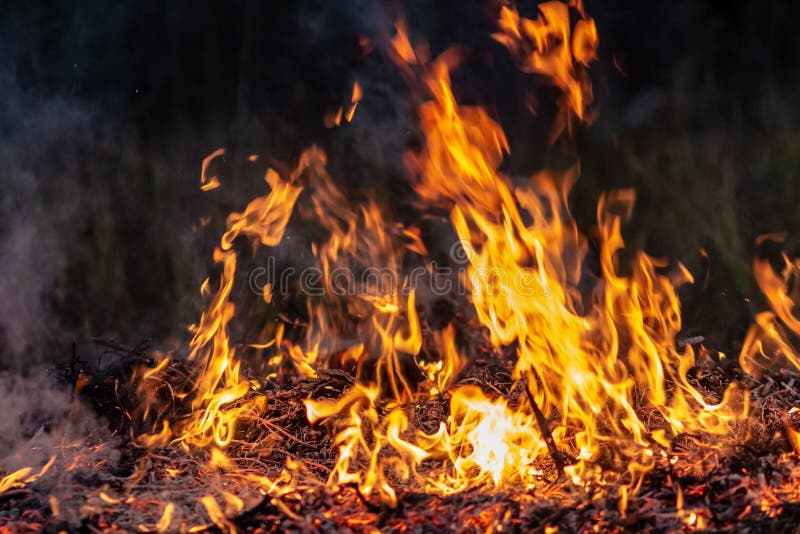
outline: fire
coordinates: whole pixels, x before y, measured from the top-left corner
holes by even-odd
[[[502,6],[498,22],[500,31],[493,35],[494,39],[506,46],[519,63],[522,70],[542,75],[563,91],[568,109],[580,120],[584,119],[587,110],[592,100],[591,84],[585,71],[580,66],[586,67],[595,59],[599,40],[594,20],[585,14],[582,3],[571,3],[581,17],[573,26],[570,20],[570,5],[557,1],[549,1],[538,5],[540,13],[536,20],[522,18],[514,7]]]
[[[616,257],[623,244],[620,234],[621,214],[631,213],[633,192],[621,191],[603,197],[598,207],[602,282],[597,283],[588,308],[578,288],[587,243],[569,215],[566,196],[576,177],[576,168],[563,177],[545,173],[533,177],[529,185],[512,189],[509,178],[496,170],[509,147],[500,127],[480,108],[459,108],[451,90],[445,57],[433,63],[425,79],[432,97],[419,111],[427,145],[421,154],[409,158],[421,178],[416,190],[424,200],[452,204],[451,219],[460,239],[470,250],[467,277],[475,310],[496,348],[518,343],[515,377],[527,377],[546,416],[558,412],[561,424],[554,433],[566,437],[568,429],[576,429],[571,446],[579,462],[568,469],[577,480],[586,472],[584,463],[611,449],[613,457],[629,465],[634,481],[650,466],[653,446],[667,444],[666,436],[686,432],[726,433],[731,423],[746,413],[734,387],[719,405],[711,405],[687,382],[686,373],[695,363],[691,347],[679,352],[674,340],[681,327],[675,284],[691,279],[680,265],[672,275],[657,272],[666,266],[641,253],[633,266],[632,277],[619,276]],[[666,420],[662,428],[648,428],[638,416],[634,393],[642,390],[651,408]],[[518,455],[512,463],[520,468],[530,464],[530,459]],[[535,424],[526,425],[533,443],[537,442]],[[459,402],[460,391],[453,392],[453,404]],[[667,388],[677,386],[668,398]]]
[[[779,274],[774,271],[769,260],[757,257],[754,261],[753,269],[757,284],[770,305],[771,310],[758,314],[745,339],[740,356],[740,363],[743,369],[749,373],[757,375],[786,362],[800,370],[800,357],[794,348],[790,336],[800,335],[800,320],[795,315],[795,310],[800,298],[797,292],[797,282],[800,278],[800,259],[790,260],[784,252],[781,257],[783,268]],[[772,234],[759,237],[756,244],[761,245],[771,242],[781,243],[786,237],[781,234]]]
[[[46,462],[38,472],[34,473],[32,467],[25,467],[17,470],[1,478],[0,479],[0,494],[16,487],[20,487],[33,482],[40,478],[48,471],[55,461],[57,457],[53,456]]]
[[[514,378],[526,388],[526,402],[515,403],[475,386],[455,385],[466,358],[458,351],[453,324],[422,340],[413,287],[402,270],[405,256],[427,254],[417,230],[386,220],[382,207],[369,198],[356,207],[325,172],[325,155],[316,147],[305,152],[289,178],[268,170],[269,194],[251,201],[243,212],[231,214],[214,258],[223,270],[215,292],[207,280],[202,289],[210,304],[194,330],[190,359],[199,371],[182,396],[189,400],[193,415],[177,429],[173,439],[192,446],[214,446],[214,465],[227,465],[220,452],[236,437],[236,422],[258,407],[243,401],[252,384],[244,379],[227,331],[237,312],[231,299],[237,263],[232,243],[243,235],[255,246],[277,247],[293,217],[315,222],[325,237],[311,244],[322,292],[306,298],[309,321],[302,342],[290,341],[281,326],[270,339],[251,345],[271,352],[270,363],[284,372],[288,363],[301,376],[316,377],[321,370],[345,366],[354,369],[356,383],[339,398],[306,400],[309,422],[332,421],[339,456],[328,483],[357,486],[361,494],[395,505],[397,479],[445,495],[485,484],[491,487],[530,487],[543,478],[542,464],[552,457],[574,484],[588,483],[596,477],[601,463],[625,479],[624,496],[634,492],[654,462],[654,452],[679,434],[725,435],[747,413],[747,397],[734,384],[719,403],[709,402],[686,378],[696,359],[692,348],[675,346],[682,322],[676,288],[692,278],[686,270],[640,253],[624,275],[617,256],[624,245],[619,229],[634,207],[633,191],[613,191],[599,199],[597,239],[601,268],[588,292],[578,286],[593,275],[583,270],[590,240],[580,232],[568,209],[568,192],[580,173],[578,165],[562,173],[543,171],[516,185],[499,168],[511,149],[502,129],[484,108],[458,104],[448,74],[459,62],[453,50],[429,62],[423,46],[413,46],[401,22],[390,45],[396,62],[414,85],[426,88],[418,112],[424,147],[406,156],[422,204],[447,208],[468,264],[463,279],[476,317],[496,351],[515,346]],[[596,57],[597,30],[581,5],[545,2],[536,21],[522,18],[514,8],[502,7],[495,38],[506,46],[526,71],[538,73],[564,91],[564,113],[586,122],[592,98],[586,66]],[[449,416],[432,435],[413,427],[403,405],[443,394],[449,398]],[[202,501],[219,528],[226,528],[216,501],[209,496]],[[356,83],[345,119],[351,120],[362,91]],[[413,362],[426,380],[417,386],[403,362]],[[345,268],[362,274],[357,285],[336,277]],[[277,305],[272,286],[266,286],[264,303]],[[438,358],[422,358],[423,340]],[[215,182],[206,176],[208,159],[203,164],[204,188]],[[167,426],[150,438],[162,443]],[[573,459],[564,468],[561,456]],[[301,190],[309,197],[299,203]]]
[[[167,531],[172,522],[172,518],[175,507],[173,503],[167,503],[164,507],[163,513],[157,523],[151,525],[149,524],[143,524],[138,527],[141,532],[163,532]]]
[[[294,204],[302,188],[293,183],[306,168],[313,163],[314,153],[303,159],[288,179],[284,181],[272,168],[266,172],[265,180],[271,188],[270,194],[252,200],[242,213],[232,213],[228,218],[227,227],[214,254],[215,261],[223,266],[217,292],[212,295],[208,280],[203,284],[202,293],[212,300],[195,329],[195,335],[190,344],[192,350],[188,360],[195,362],[200,372],[193,389],[183,394],[192,396],[191,405],[195,415],[183,430],[180,439],[194,445],[205,446],[213,443],[223,448],[233,439],[235,423],[243,408],[226,411],[220,409],[243,397],[251,385],[241,377],[234,350],[230,346],[227,330],[227,326],[233,316],[235,307],[230,298],[237,261],[235,253],[231,249],[233,241],[240,235],[251,238],[254,244],[273,246],[280,242]]]
[[[343,107],[338,107],[336,110],[327,112],[324,118],[325,127],[332,128],[340,125],[343,117],[347,123],[352,122],[358,105],[362,97],[362,89],[357,81],[354,83],[350,100],[350,104],[346,112]]]
[[[224,148],[219,148],[203,160],[201,172],[201,189],[204,191],[209,191],[217,188],[221,185],[217,175],[208,176],[208,168],[213,160],[225,155],[226,151]]]
[[[581,171],[578,163],[565,170],[541,170],[525,180],[514,179],[501,169],[512,149],[501,126],[484,107],[462,105],[455,96],[450,74],[459,65],[459,53],[452,49],[431,60],[425,45],[413,44],[404,22],[398,22],[388,52],[419,97],[417,112],[422,139],[421,148],[406,153],[405,161],[421,210],[446,210],[465,264],[460,281],[469,293],[462,305],[499,364],[510,353],[512,384],[507,392],[458,381],[470,362],[455,322],[429,329],[418,312],[419,280],[409,274],[414,261],[433,269],[420,228],[394,221],[388,208],[369,193],[356,201],[327,173],[325,152],[315,146],[304,151],[291,172],[266,171],[266,193],[230,215],[213,257],[220,271],[216,283],[207,278],[200,289],[207,306],[191,333],[188,377],[179,382],[164,377],[170,358],[136,375],[142,406],[137,416],[150,429],[135,436],[135,444],[148,449],[169,446],[208,450],[207,472],[255,483],[262,495],[277,496],[298,488],[305,473],[303,463],[290,457],[277,479],[237,473],[237,460],[226,455],[229,446],[242,438],[241,423],[257,424],[268,402],[254,392],[269,380],[296,377],[315,379],[337,370],[350,379],[346,391],[315,390],[304,402],[308,422],[330,429],[338,456],[325,484],[356,489],[362,500],[396,506],[401,486],[446,496],[472,489],[528,491],[555,477],[579,487],[617,483],[621,514],[659,458],[666,459],[673,439],[686,433],[713,446],[719,437],[734,435],[749,412],[748,392],[732,383],[719,400],[707,399],[688,377],[697,357],[691,345],[680,347],[675,340],[682,328],[678,287],[694,281],[686,268],[639,252],[623,264],[622,224],[631,216],[636,195],[629,189],[602,194],[591,236],[582,233],[569,210],[569,194]],[[562,91],[560,133],[566,126],[591,120],[592,91],[587,68],[597,55],[598,31],[580,1],[540,3],[536,20],[523,18],[514,7],[501,7],[494,38],[508,49],[522,70],[537,74]],[[257,339],[232,340],[233,326],[249,319],[237,300],[242,268],[239,243],[253,256],[279,247],[295,222],[311,229],[307,250],[312,263],[291,296],[305,307],[302,317],[288,317],[281,308],[287,298],[274,280],[259,284],[260,304],[281,320],[277,325],[259,325]],[[780,356],[800,369],[790,336],[800,336],[800,320],[794,314],[800,262],[784,256],[784,270],[777,275],[767,260],[757,259],[753,271],[773,310],[758,315],[740,355],[741,367],[751,375],[764,371]],[[198,498],[210,521],[223,532],[236,530],[229,518],[245,509],[245,500],[226,489]],[[436,430],[419,428],[411,414],[414,405],[440,401],[448,408]],[[354,120],[363,89],[355,82],[347,110],[341,108],[325,121],[331,125]],[[175,528],[175,505],[165,502],[158,521],[140,525],[141,531],[160,532]],[[202,162],[201,189],[209,191],[222,185],[209,168],[227,152],[219,148]],[[52,460],[35,476],[28,467],[0,479],[0,492],[34,480],[52,464]],[[702,528],[707,518],[698,511],[684,509],[680,487],[677,494],[677,516],[689,526]],[[265,361],[260,378],[242,372],[245,350]],[[785,424],[791,446],[800,451],[798,432]],[[600,266],[594,272],[585,266],[594,249]],[[294,513],[277,499],[274,505],[290,516]],[[169,386],[171,402],[163,401],[164,383]],[[180,472],[169,467],[168,479]]]

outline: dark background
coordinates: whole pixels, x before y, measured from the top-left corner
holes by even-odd
[[[150,336],[163,346],[179,346],[199,311],[198,284],[209,274],[209,257],[227,213],[265,191],[261,177],[268,162],[290,164],[307,145],[318,142],[329,154],[331,174],[352,188],[370,186],[394,203],[402,220],[407,189],[400,157],[415,135],[411,96],[380,48],[365,57],[357,43],[360,34],[380,43],[390,32],[393,15],[405,11],[412,34],[428,40],[435,55],[453,42],[467,49],[466,66],[453,76],[460,101],[485,104],[507,131],[513,149],[507,170],[524,176],[555,157],[544,141],[552,113],[545,94],[540,115],[535,121],[525,110],[525,98],[537,89],[537,80],[516,70],[506,51],[487,36],[493,30],[490,0],[419,0],[412,2],[298,0],[288,2],[122,1],[114,2],[0,2],[0,367],[21,368],[66,357],[71,340],[104,335],[132,344]],[[682,2],[585,0],[600,29],[600,57],[591,70],[599,119],[575,136],[583,174],[573,194],[575,214],[587,230],[592,223],[599,192],[616,187],[635,187],[638,197],[636,212],[625,231],[630,246],[685,262],[699,282],[683,291],[686,333],[705,335],[712,348],[734,352],[754,312],[763,307],[750,273],[756,235],[781,230],[800,237],[800,133],[798,8],[791,2],[693,0]],[[353,123],[331,131],[321,122],[325,111],[345,103],[356,78],[366,93]],[[221,170],[222,188],[205,194],[198,190],[201,158],[223,145],[230,150]],[[521,12],[535,13],[535,2],[521,1]],[[262,163],[247,163],[250,153],[262,154]],[[212,217],[212,224],[200,226],[200,217]],[[700,246],[708,252],[708,262],[698,254]]]

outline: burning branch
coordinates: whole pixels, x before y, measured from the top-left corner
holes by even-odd
[[[529,387],[527,378],[523,377],[522,380],[526,397],[534,413],[537,424],[543,438],[547,445],[549,453],[555,465],[559,479],[564,477],[564,462],[560,451],[559,451],[549,427],[547,419],[539,407]],[[538,380],[538,375],[535,370],[531,367],[530,372],[534,380]]]

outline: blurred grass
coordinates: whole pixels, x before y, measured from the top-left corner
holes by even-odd
[[[800,128],[791,94],[769,80],[747,80],[749,95],[706,77],[702,65],[681,66],[674,71],[671,84],[665,90],[657,90],[657,105],[632,122],[611,118],[612,126],[602,125],[611,134],[596,136],[584,142],[583,180],[578,189],[580,212],[585,213],[604,187],[633,187],[638,195],[633,217],[624,230],[629,247],[685,263],[695,275],[696,284],[681,291],[686,329],[708,337],[710,346],[720,350],[736,350],[754,312],[766,306],[754,282],[751,269],[757,236],[773,232],[784,232],[800,238]],[[622,117],[636,115],[640,100],[614,110]]]

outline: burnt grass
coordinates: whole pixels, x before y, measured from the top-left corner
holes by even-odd
[[[115,347],[116,362],[99,370],[74,355],[56,370],[64,382],[72,384],[81,402],[103,418],[117,439],[118,459],[70,469],[70,476],[45,476],[27,485],[0,493],[0,533],[35,532],[120,532],[153,530],[166,500],[198,514],[193,524],[205,525],[202,531],[279,532],[551,532],[628,531],[665,532],[697,530],[755,532],[794,527],[800,523],[800,460],[785,435],[787,425],[799,426],[787,412],[800,404],[800,374],[785,370],[755,378],[745,376],[735,364],[704,365],[692,370],[690,380],[710,401],[718,400],[728,383],[736,380],[751,392],[751,412],[745,428],[736,429],[736,436],[725,440],[689,435],[676,436],[664,454],[656,454],[656,465],[635,495],[628,496],[624,515],[620,511],[619,478],[578,488],[557,472],[551,458],[541,460],[541,483],[528,490],[478,487],[454,495],[438,496],[398,480],[393,485],[397,491],[397,507],[387,507],[374,496],[362,495],[356,486],[332,487],[324,484],[338,456],[332,433],[335,422],[312,425],[306,420],[304,398],[336,398],[356,381],[344,371],[321,372],[318,379],[288,379],[268,383],[247,395],[263,397],[263,411],[239,424],[235,441],[225,451],[241,473],[278,477],[290,458],[300,465],[295,475],[296,490],[245,499],[246,505],[221,523],[210,521],[196,500],[215,491],[214,475],[202,466],[209,452],[171,447],[147,451],[130,438],[140,431],[129,416],[137,402],[131,377],[137,366],[152,365],[145,348]],[[459,384],[474,384],[507,398],[512,405],[525,402],[522,387],[511,379],[511,354],[494,354],[483,345]],[[405,405],[412,427],[432,433],[448,415],[448,393]],[[184,363],[177,359],[164,372],[176,378],[185,373]],[[99,494],[116,496],[108,502],[97,500]],[[175,521],[166,531],[180,529]],[[103,447],[88,438],[88,446]],[[608,470],[620,469],[609,460]],[[569,464],[569,451],[562,451]]]

